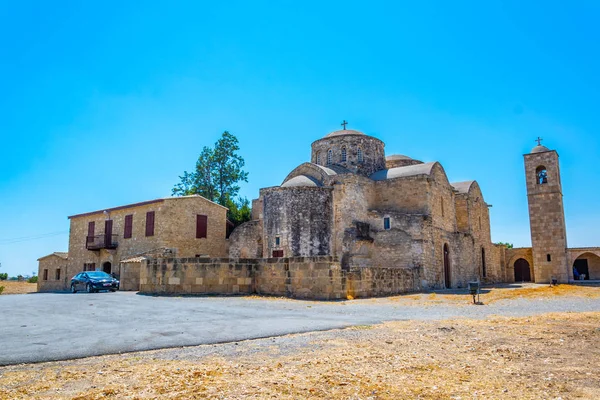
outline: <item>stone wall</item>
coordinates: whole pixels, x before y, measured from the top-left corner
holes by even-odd
[[[264,206],[263,235],[263,255],[267,257],[272,256],[274,251],[283,251],[283,257],[298,256],[315,256],[331,254],[332,210],[332,201],[331,188],[323,187],[276,187],[261,190],[261,196]]]
[[[120,280],[120,290],[125,291],[138,291],[140,288],[140,276],[142,260],[138,261],[121,263],[120,266],[119,280]]]
[[[163,258],[146,260],[141,264],[140,283],[140,292],[145,293],[180,294],[219,294],[223,295],[234,294],[253,294],[253,269],[256,264],[256,260],[240,260],[236,261],[225,258],[210,259],[206,258]]]
[[[37,289],[38,292],[57,291],[65,290],[70,283],[71,276],[68,275],[67,270],[67,266],[68,262],[65,258],[54,255],[50,255],[39,259],[39,265]],[[44,270],[47,270],[47,280],[44,279]],[[58,280],[57,278],[56,271],[60,270],[60,276]]]
[[[360,268],[342,269],[340,263],[334,257],[294,257],[290,258],[262,259],[237,259],[166,258],[146,260],[141,263],[140,284],[140,292],[145,293],[174,294],[209,294],[232,295],[257,293],[263,295],[285,296],[294,298],[327,300],[380,296],[387,296],[420,290],[421,269]]]

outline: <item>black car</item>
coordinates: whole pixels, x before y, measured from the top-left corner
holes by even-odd
[[[119,289],[120,282],[107,273],[100,271],[88,271],[86,272],[82,272],[73,277],[71,281],[71,292],[75,293],[80,290],[85,290],[89,293],[105,290],[114,292]]]

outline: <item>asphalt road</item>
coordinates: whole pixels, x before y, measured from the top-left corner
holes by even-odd
[[[420,305],[409,305],[386,299],[372,299],[336,302],[319,302],[269,298],[227,297],[155,297],[139,295],[130,292],[92,294],[45,293],[0,296],[0,365],[70,359],[98,355],[164,348],[240,341],[250,339],[376,323],[392,320],[423,319],[442,319],[452,317],[484,318],[492,314],[522,316],[554,311],[600,311],[600,299],[559,298],[546,300],[514,300],[495,303],[486,306]]]

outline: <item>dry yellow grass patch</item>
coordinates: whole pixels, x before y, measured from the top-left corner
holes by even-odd
[[[2,295],[11,294],[21,294],[32,293],[37,292],[37,284],[33,283],[13,281],[0,281],[0,286],[4,286],[5,288]]]
[[[239,343],[239,353],[225,357],[204,357],[193,360],[173,360],[175,350],[165,350],[118,356],[109,356],[66,362],[0,368],[0,399],[37,398],[64,399],[146,399],[157,398],[180,399],[200,398],[239,399],[251,398],[296,399],[397,399],[406,398],[447,399],[469,399],[600,398],[600,349],[600,313],[560,313],[527,318],[495,318],[487,320],[455,320],[426,322],[404,321],[369,327],[289,336],[278,345],[268,339]],[[310,338],[292,351],[286,351],[290,341],[303,339]],[[177,354],[185,358],[185,348]]]

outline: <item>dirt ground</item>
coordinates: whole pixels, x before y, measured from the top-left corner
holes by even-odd
[[[1,295],[14,294],[21,294],[32,293],[37,292],[37,284],[33,283],[13,281],[0,281],[0,286],[4,286],[4,290]]]
[[[31,365],[22,365],[0,368],[0,399],[38,398],[42,399],[101,399],[105,398],[134,399],[166,398],[172,399],[207,398],[223,399],[262,398],[292,399],[305,398],[340,399],[385,399],[414,398],[441,399],[503,398],[523,399],[544,398],[563,399],[580,398],[591,399],[600,398],[600,313],[557,313],[525,318],[494,317],[487,320],[405,321],[337,330],[211,346],[211,355],[194,358],[184,357],[192,348],[162,350]]]

